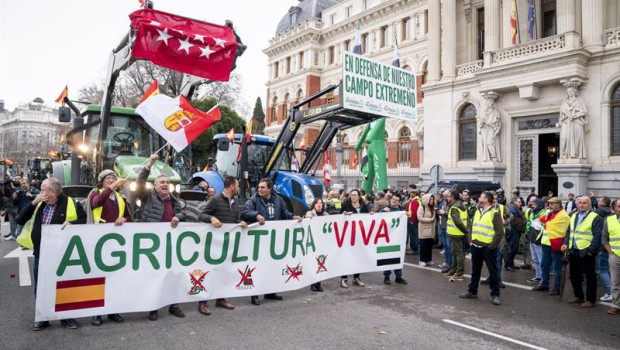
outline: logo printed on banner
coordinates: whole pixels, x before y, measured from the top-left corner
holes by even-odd
[[[57,312],[101,307],[105,306],[105,277],[95,278],[59,281],[56,284],[56,290],[55,311]]]
[[[325,266],[327,255],[321,255],[317,257],[315,257],[318,267],[316,273],[317,274],[322,272],[326,272],[328,271]]]
[[[237,271],[241,276],[239,283],[234,287],[238,290],[246,290],[251,289],[255,287],[252,277],[252,274],[256,268],[257,267],[251,268],[248,266],[250,265],[246,265],[244,272],[238,269]]]
[[[197,269],[189,273],[190,278],[191,288],[189,292],[187,293],[190,295],[195,295],[200,293],[201,292],[206,291],[206,287],[202,284],[204,281],[205,277],[208,273],[209,271],[204,272],[199,269]]]
[[[299,276],[304,274],[303,273],[303,268],[300,263],[294,268],[289,267],[291,266],[286,265],[286,269],[283,269],[282,274],[286,276],[287,275],[289,276],[285,282],[286,283],[287,283],[293,278],[298,279],[296,280],[300,281]]]

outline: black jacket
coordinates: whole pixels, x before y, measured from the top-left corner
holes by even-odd
[[[269,220],[268,210],[266,201],[263,199],[256,193],[246,202],[241,215],[241,219],[248,223],[258,222],[256,218],[259,214],[267,220]],[[286,204],[283,199],[276,194],[272,192],[271,197],[274,204],[274,210],[275,220],[288,220],[293,219],[294,215],[288,211]]]
[[[164,202],[154,188],[149,190],[145,186],[148,177],[151,171],[143,168],[138,177],[136,182],[137,184],[137,197],[143,202],[139,217],[139,221],[144,222],[161,222],[164,211]],[[181,203],[170,193],[170,199],[173,206],[173,216],[178,218],[181,221],[185,221],[185,215],[182,211]]]
[[[214,197],[208,201],[204,212],[200,214],[199,219],[203,222],[211,223],[211,218],[214,217],[223,223],[240,223],[241,209],[234,198],[232,206],[229,205],[229,199],[222,193]]]
[[[339,212],[343,213],[346,212],[350,212],[357,213],[357,212],[356,208],[354,208],[351,201],[350,200],[346,200],[343,204],[342,202],[341,211]],[[369,213],[369,210],[367,206],[362,202],[360,202],[360,213]]]
[[[43,211],[46,206],[46,203],[41,203],[41,207],[36,213],[35,219],[31,233],[31,236],[34,248],[34,256],[39,256],[40,249],[42,220],[42,215]],[[62,224],[66,221],[67,195],[62,194],[58,197],[57,206],[51,221],[51,224]],[[20,212],[17,218],[17,223],[20,225],[25,225],[35,212],[36,206],[29,202]],[[78,219],[70,222],[73,224],[86,224],[86,214],[83,208],[79,202],[74,201]]]

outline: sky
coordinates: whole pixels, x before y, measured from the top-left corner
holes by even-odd
[[[69,88],[69,97],[75,96],[80,87],[95,83],[99,84],[103,80],[110,54],[130,28],[129,14],[140,8],[139,0],[22,0],[0,0],[0,100],[4,100],[6,110],[12,110],[20,104],[29,102],[40,96],[46,105],[55,106],[54,102],[66,84]],[[290,7],[297,4],[299,0],[154,0],[155,9],[186,17],[223,25],[226,19],[232,20],[236,31],[248,48],[238,60],[236,70],[242,77],[244,86],[243,97],[252,109],[258,95],[265,104],[267,73],[267,56],[262,52],[268,45],[268,41],[274,37],[277,25]]]

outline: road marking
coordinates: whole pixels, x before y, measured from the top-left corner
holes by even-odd
[[[33,257],[32,250],[23,250],[20,246],[5,256],[4,258],[18,258],[19,264],[19,280],[20,286],[31,286],[31,282],[30,269],[29,264],[28,257]]]
[[[478,328],[474,327],[447,319],[443,319],[444,322],[452,324],[461,327],[478,332],[484,334],[504,340],[510,342],[526,347],[533,349],[542,350],[548,350],[545,348],[541,347],[531,344],[515,339],[495,333],[491,332]]]

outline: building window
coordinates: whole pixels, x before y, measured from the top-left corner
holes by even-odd
[[[347,6],[345,10],[346,18],[352,17],[353,15],[353,7],[351,6],[348,7]]]
[[[401,36],[401,40],[406,40],[412,38],[411,32],[412,30],[412,18],[410,17],[406,17],[408,18],[403,19],[401,23],[402,29]]]
[[[368,8],[369,8],[371,4],[370,5],[370,0],[363,0],[363,8],[364,10],[368,10]]]
[[[411,142],[410,138],[411,136],[411,132],[408,127],[404,127],[399,130],[398,147],[398,163],[403,164],[410,164],[411,160]]]
[[[428,10],[425,10],[424,13],[423,20],[424,18],[423,28],[423,32],[424,34],[428,34]]]
[[[330,46],[328,49],[328,64],[333,64],[334,62],[335,53],[334,50],[335,50],[334,46]]]
[[[611,133],[611,155],[620,155],[620,83],[615,88],[611,97],[611,113],[610,117],[611,121],[610,125]]]
[[[542,32],[542,38],[552,36],[557,34],[556,26],[556,0],[542,0],[541,6]]]
[[[336,14],[331,14],[330,17],[330,24],[332,25],[336,23]]]
[[[285,66],[285,72],[286,74],[290,73],[291,63],[291,57],[287,57],[285,63],[286,61]]]
[[[476,159],[476,154],[477,140],[476,136],[477,132],[476,119],[477,112],[475,107],[471,104],[467,104],[461,111],[459,117],[459,160],[465,160]]]
[[[274,97],[273,100],[271,110],[271,117],[270,124],[273,123],[277,122],[277,97]]]
[[[279,76],[279,62],[275,62],[274,65],[274,78],[278,78]]]
[[[302,91],[303,90],[299,89],[296,94],[296,97],[295,104],[297,104],[301,101],[302,97]]]
[[[344,43],[345,52],[346,51],[351,51],[351,40],[346,40]]]
[[[304,68],[304,51],[300,52],[298,58],[298,63],[299,61],[298,67],[300,70]]]
[[[369,34],[367,33],[363,34],[362,34],[361,38],[362,44],[362,53],[367,53],[370,47],[369,44]]]
[[[478,8],[477,11],[477,49],[478,59],[483,59],[484,47],[485,49],[484,40],[484,35],[485,31],[484,26],[484,8]]]
[[[387,46],[388,45],[389,37],[389,33],[388,26],[382,26],[380,30],[381,36],[380,47],[382,48]]]

